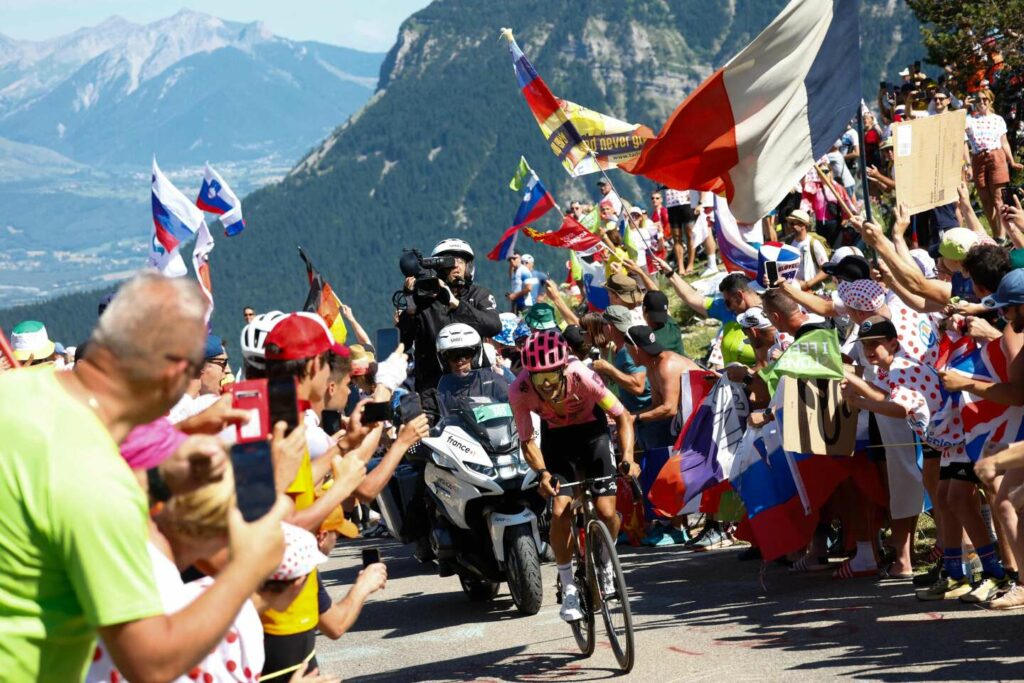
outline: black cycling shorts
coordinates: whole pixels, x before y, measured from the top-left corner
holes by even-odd
[[[968,462],[966,463],[952,463],[948,465],[940,467],[940,480],[956,480],[963,481],[980,485],[980,481],[977,477],[974,471],[973,463]]]
[[[563,485],[577,480],[614,476],[617,470],[611,448],[610,435],[603,411],[596,410],[601,412],[599,418],[584,424],[553,428],[542,422],[541,431],[541,448],[546,467],[554,479]],[[617,490],[614,478],[595,483],[591,487],[592,494],[597,497],[615,495]],[[572,487],[560,489],[559,495],[573,496]]]

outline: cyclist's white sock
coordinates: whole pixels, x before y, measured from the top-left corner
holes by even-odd
[[[573,575],[571,562],[563,565],[559,564],[557,567],[560,581],[561,581],[563,592],[570,591],[575,592],[576,590],[575,580]]]

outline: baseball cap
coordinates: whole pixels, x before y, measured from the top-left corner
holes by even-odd
[[[882,316],[872,316],[860,324],[858,335],[858,339],[861,341],[872,339],[896,339],[898,335],[896,328],[892,321]]]
[[[996,291],[993,295],[983,298],[982,303],[989,308],[1001,308],[1012,305],[1024,304],[1024,268],[1019,268],[1009,272],[1002,278]]]
[[[664,348],[657,340],[653,330],[649,327],[644,325],[630,327],[625,335],[628,342],[651,355],[657,355],[663,352]]]
[[[979,239],[979,235],[975,232],[967,228],[959,227],[955,227],[945,231],[939,246],[939,252],[941,256],[956,261],[962,261],[971,247],[978,243]]]
[[[837,288],[841,300],[847,307],[866,312],[874,312],[881,308],[885,301],[885,289],[875,281],[868,279],[859,279],[853,282],[841,281]]]
[[[736,321],[742,328],[751,329],[765,329],[773,326],[761,307],[755,306],[749,308],[745,311],[737,316]]]
[[[910,75],[909,68],[905,68],[901,71],[900,71],[898,75],[902,77],[908,76]]]
[[[597,186],[605,186],[609,184],[607,180],[603,178],[602,178],[597,181]]]
[[[584,341],[582,329],[577,325],[568,325],[562,332],[563,337],[572,348],[578,348],[584,346]]]
[[[630,309],[620,305],[610,305],[605,310],[602,315],[605,321],[612,325],[622,333],[626,333],[629,329],[635,325]]]
[[[222,338],[218,335],[210,333],[207,337],[204,352],[204,360],[209,360],[218,356],[226,354],[225,352]]]
[[[624,301],[631,304],[636,304],[641,303],[642,297],[637,282],[631,277],[623,273],[619,272],[614,274],[608,280],[605,287],[619,296]]]
[[[828,262],[821,267],[824,272],[838,280],[852,282],[852,281],[868,279],[870,276],[870,266],[868,262],[863,256],[849,255],[836,262]]]
[[[786,219],[795,221],[809,227],[812,223],[810,215],[805,211],[801,209],[795,209],[789,213]]]
[[[669,317],[668,300],[667,296],[662,292],[657,290],[653,290],[648,292],[644,295],[642,307],[649,320],[659,325],[666,323]]]
[[[834,251],[828,263],[838,263],[847,256],[864,256],[863,252],[856,246],[841,246]]]
[[[542,303],[533,305],[524,316],[524,321],[531,330],[538,331],[550,329],[556,329],[558,326],[556,321],[555,310],[550,304]]]
[[[327,556],[320,552],[316,538],[311,532],[286,522],[281,523],[285,541],[285,551],[281,562],[268,579],[275,581],[290,581],[308,575],[319,565],[327,561]]]
[[[534,258],[532,255],[528,254],[523,254],[521,257],[521,261],[525,264],[530,264],[534,263]]]
[[[265,341],[266,360],[285,361],[312,358],[334,348],[335,343],[327,327],[319,317],[313,314],[292,313],[283,318],[272,328]],[[272,351],[272,347],[277,351]]]
[[[50,357],[55,351],[55,344],[49,337],[44,324],[38,321],[29,320],[18,323],[12,330],[10,339],[14,358],[20,362],[26,361],[30,358],[40,361]]]
[[[629,208],[628,214],[632,214],[643,215],[643,210],[640,206],[634,205]]]

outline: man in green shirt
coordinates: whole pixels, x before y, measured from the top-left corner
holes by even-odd
[[[147,550],[149,522],[146,497],[117,448],[130,429],[162,417],[177,400],[202,364],[206,301],[195,282],[184,279],[168,279],[154,273],[142,275],[125,284],[101,317],[85,355],[72,372],[57,372],[50,367],[15,370],[0,374],[0,562],[0,679],[16,681],[82,681],[100,633],[118,670],[129,680],[175,679],[197,664],[222,638],[244,602],[279,562],[284,549],[280,521],[287,509],[286,502],[252,525],[244,523],[236,510],[229,520],[231,560],[212,587],[182,611],[165,616]],[[224,472],[225,453],[178,452],[162,470],[172,490],[187,491]]]
[[[680,355],[685,355],[680,330],[676,322],[669,313],[667,296],[663,292],[656,290],[650,290],[644,296],[642,307],[644,318],[647,324],[654,332],[657,342],[663,349],[675,352]]]

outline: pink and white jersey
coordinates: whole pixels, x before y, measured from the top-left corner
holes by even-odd
[[[1004,118],[996,114],[990,114],[983,116],[968,116],[966,120],[966,134],[972,153],[1002,149],[1001,137],[1007,133],[1007,128]]]
[[[537,413],[549,427],[556,428],[587,423],[596,420],[595,407],[599,407],[606,413],[614,417],[621,415],[624,409],[621,403],[607,388],[599,376],[578,360],[574,360],[567,365],[564,372],[566,385],[563,404],[564,414],[560,415],[541,397],[533,385],[528,371],[521,372],[510,388],[509,399],[521,442],[533,438],[534,430],[531,413]]]

